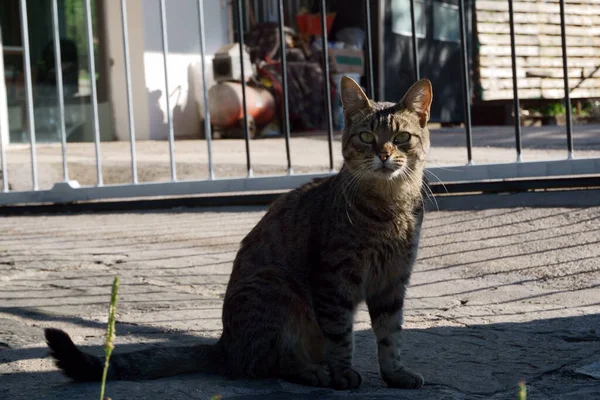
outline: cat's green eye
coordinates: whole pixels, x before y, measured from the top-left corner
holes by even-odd
[[[368,132],[361,132],[359,136],[360,140],[365,143],[370,144],[372,144],[374,141],[375,143],[375,137],[372,133]]]
[[[399,145],[407,143],[410,140],[411,136],[408,132],[401,132],[394,137],[393,142],[394,145]]]

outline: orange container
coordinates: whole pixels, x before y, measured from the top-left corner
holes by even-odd
[[[296,23],[298,27],[299,32],[304,35],[311,35],[318,36],[322,35],[321,22],[321,14],[302,14],[300,15],[296,15]],[[335,13],[328,13],[326,17],[327,31],[328,35],[330,33],[335,17]]]
[[[226,128],[233,126],[243,117],[242,94],[242,88],[241,83],[235,82],[220,82],[210,88],[208,92],[209,106],[209,110],[212,124],[217,127]],[[275,102],[273,97],[269,91],[247,86],[246,91],[247,108],[250,116],[252,116],[256,124],[260,126],[265,125],[272,121],[275,115]]]

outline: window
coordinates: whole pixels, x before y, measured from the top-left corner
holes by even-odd
[[[91,107],[91,79],[88,66],[88,51],[86,21],[84,2],[80,0],[57,0],[62,67],[63,90],[65,105],[65,120],[68,134],[91,122],[86,120],[88,114],[86,108]],[[27,2],[27,11],[32,89],[36,134],[38,142],[51,142],[60,140],[57,124],[57,99],[51,1]],[[24,110],[27,105],[23,58],[23,45],[21,35],[21,14],[18,0],[0,0],[0,23],[2,36],[0,51],[3,51],[8,114],[10,137],[10,142],[27,142],[26,119]],[[90,0],[94,38],[93,42],[96,65],[96,79],[98,83],[98,99],[102,104],[106,74],[103,74],[105,62],[101,50],[101,43],[98,39],[101,26],[98,20],[103,0]]]
[[[454,42],[459,42],[460,40],[459,15],[458,6],[456,5],[440,2],[433,2],[433,36],[435,40]]]
[[[392,0],[391,4],[392,16],[392,32],[401,35],[412,36],[412,29],[410,7],[410,0]],[[417,37],[424,38],[426,35],[426,25],[425,6],[424,1],[414,0],[415,14],[415,28]]]

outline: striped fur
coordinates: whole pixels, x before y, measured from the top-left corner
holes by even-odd
[[[416,388],[423,384],[423,377],[405,368],[401,361],[400,350],[404,296],[417,252],[419,233],[423,216],[422,185],[424,159],[429,147],[429,134],[426,127],[431,99],[431,85],[426,79],[416,83],[399,104],[371,102],[353,80],[345,78],[342,83],[342,95],[345,111],[346,126],[342,140],[345,163],[339,174],[330,178],[317,180],[283,196],[274,203],[263,218],[243,240],[235,261],[225,297],[222,316],[223,332],[218,344],[184,348],[151,349],[127,354],[114,353],[111,360],[110,379],[148,379],[194,371],[213,372],[235,377],[278,377],[309,385],[342,389],[359,387],[363,378],[352,366],[353,334],[353,318],[358,304],[366,300],[377,339],[380,368],[384,381],[391,387]],[[59,366],[75,380],[98,380],[101,360],[79,351],[63,331],[47,330],[46,337]],[[397,136],[408,140],[394,143],[394,138],[402,132],[410,133]]]

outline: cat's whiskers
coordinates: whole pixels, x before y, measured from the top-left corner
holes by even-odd
[[[349,177],[347,177],[343,183],[341,188],[340,191],[343,198],[344,211],[351,225],[353,225],[353,221],[350,217],[348,210],[348,205],[349,201],[347,195],[347,191],[351,186],[356,179],[357,179],[355,174],[349,173]]]
[[[352,220],[350,218],[348,210],[348,206],[352,207],[353,204],[359,189],[362,187],[361,183],[364,177],[370,172],[367,161],[363,161],[357,165],[353,167],[353,171],[349,173],[351,175],[346,184],[342,190],[344,197],[345,210],[349,220],[352,224]]]
[[[355,167],[355,171],[352,173],[352,177],[344,188],[344,193],[348,195],[346,198],[346,203],[352,205],[353,202],[360,187],[360,183],[363,177],[365,177],[370,171],[368,167],[368,162],[363,161],[362,163],[357,166],[358,168]]]
[[[436,206],[437,211],[439,211],[439,206],[435,197],[428,183],[424,180],[422,180],[422,185],[424,185],[425,189],[425,193],[428,199],[433,202]],[[408,165],[406,165],[406,168],[409,174],[406,175],[411,181],[414,184],[418,183],[415,181],[416,177],[415,171]]]
[[[446,192],[447,194],[448,192],[448,191],[445,185],[441,179],[434,173],[426,168],[424,168],[424,171],[434,176],[443,187]]]
[[[334,203],[337,210],[343,203],[346,215],[349,221],[353,224],[348,211],[348,205],[353,202],[355,193],[358,189],[360,181],[364,176],[368,170],[364,166],[365,162],[362,162],[353,167],[353,171],[346,170],[340,172],[340,186],[334,196]],[[340,201],[340,196],[343,198]]]
[[[431,168],[435,168],[446,171],[455,172],[459,172],[460,167],[445,167],[435,164],[428,162],[428,164],[430,167]]]

